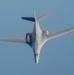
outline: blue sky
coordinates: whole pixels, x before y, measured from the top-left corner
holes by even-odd
[[[32,49],[26,44],[10,43],[0,42],[0,75],[74,75],[74,32],[70,33],[61,37],[56,38],[52,40],[51,40],[44,45],[41,51],[40,59],[39,64],[35,64],[34,60],[33,53]],[[72,27],[74,27],[74,0],[42,0],[44,1],[36,0],[0,0],[0,37],[17,37],[15,38],[25,37],[25,36],[27,32],[31,32],[33,28],[33,23],[28,21],[22,20],[21,17],[26,16],[34,16],[33,12],[36,11],[37,16],[39,16],[43,14],[49,13],[49,16],[45,19],[41,21],[40,20],[40,25],[42,30],[48,30],[50,35],[50,33],[52,33],[65,29]]]

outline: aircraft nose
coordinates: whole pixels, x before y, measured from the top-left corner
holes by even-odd
[[[37,59],[36,59],[36,63],[37,65],[39,60]]]
[[[39,55],[37,54],[35,54],[35,63],[38,64],[39,60]]]

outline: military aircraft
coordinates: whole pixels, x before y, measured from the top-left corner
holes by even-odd
[[[44,16],[36,17],[36,14],[34,13],[35,16],[33,17],[22,17],[23,20],[27,20],[33,22],[34,22],[34,27],[32,32],[31,33],[27,33],[25,38],[0,38],[0,41],[9,42],[13,42],[22,43],[26,43],[33,49],[34,55],[34,59],[36,64],[38,64],[40,58],[39,55],[40,57],[40,52],[42,47],[45,43],[46,42],[49,40],[50,40],[57,37],[61,36],[70,32],[74,31],[74,27],[61,31],[51,34],[48,33],[48,31],[42,31],[40,28],[39,21],[43,19],[48,16],[48,14],[42,15]]]

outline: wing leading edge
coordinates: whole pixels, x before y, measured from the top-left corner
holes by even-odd
[[[24,38],[0,38],[0,41],[7,42],[12,42],[21,43],[25,43],[26,41],[26,39]]]
[[[72,28],[71,28],[61,31],[51,34],[47,36],[47,39],[50,40],[57,37],[61,36],[70,32],[74,31],[74,27]]]

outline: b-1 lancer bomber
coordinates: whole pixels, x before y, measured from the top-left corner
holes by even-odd
[[[47,41],[55,38],[61,36],[70,32],[74,31],[74,27],[61,31],[51,34],[48,33],[48,31],[42,31],[39,24],[39,21],[43,19],[49,15],[47,14],[46,14],[42,16],[38,17],[37,18],[34,12],[35,17],[22,17],[23,20],[27,20],[33,22],[34,22],[34,27],[32,32],[31,33],[27,33],[25,38],[0,38],[0,41],[9,42],[14,42],[21,43],[25,43],[29,45],[33,50],[35,63],[39,64],[38,63],[40,58],[39,55],[40,57],[40,52],[42,47]]]

